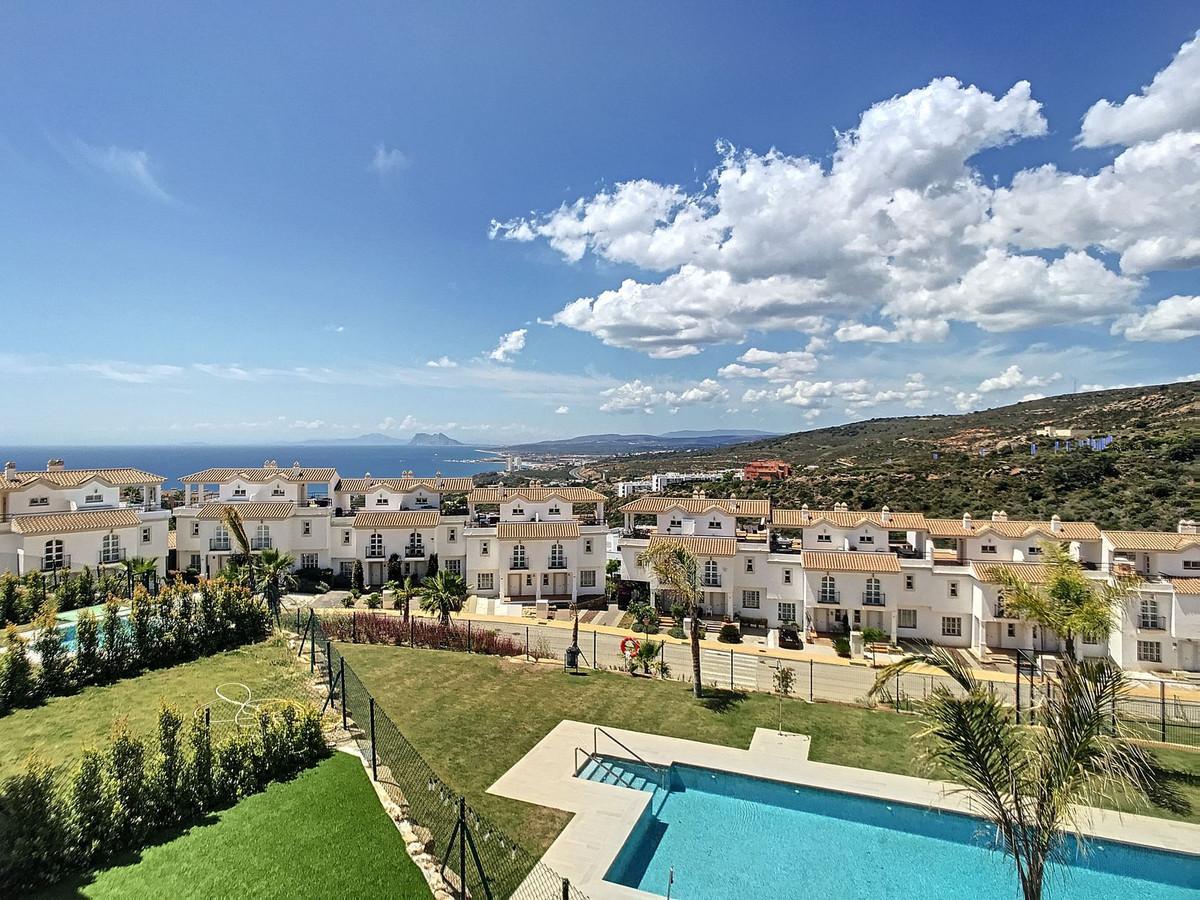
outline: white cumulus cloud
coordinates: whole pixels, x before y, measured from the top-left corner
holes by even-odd
[[[1176,295],[1165,299],[1144,311],[1118,319],[1113,326],[1114,333],[1121,333],[1131,341],[1147,341],[1172,342],[1200,336],[1200,296]]]
[[[602,412],[643,412],[651,415],[660,405],[671,411],[678,410],[681,406],[707,403],[724,402],[729,399],[728,391],[717,381],[708,379],[677,389],[661,389],[640,379],[634,380],[600,392],[604,400],[600,407]]]
[[[497,362],[506,363],[510,362],[525,348],[527,329],[518,329],[502,335],[496,347],[489,354],[489,358]]]
[[[407,167],[410,161],[407,155],[397,148],[390,148],[381,142],[375,146],[372,158],[368,166],[369,170],[381,176],[387,175],[401,170]]]
[[[1045,387],[1062,379],[1061,373],[1056,372],[1048,376],[1026,375],[1018,364],[1013,364],[998,375],[985,379],[978,385],[977,391],[983,394],[1022,388]]]

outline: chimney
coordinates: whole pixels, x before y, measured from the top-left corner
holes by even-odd
[[[301,468],[300,464],[298,460],[294,460],[291,466],[291,473],[293,477],[298,477],[301,473]]]
[[[964,512],[962,519],[962,528],[965,530],[972,530],[972,518],[969,512]]]
[[[1006,511],[999,511],[993,510],[991,516],[992,522],[1006,522],[1008,518]]]
[[[1054,514],[1051,518],[1050,523],[1050,528],[1053,533],[1059,533],[1062,528],[1062,524],[1061,519],[1058,514]]]
[[[802,521],[806,523],[811,521],[811,513],[806,502],[801,508],[801,515]]]
[[[1177,528],[1179,534],[1186,534],[1195,535],[1199,533],[1197,522],[1192,519],[1180,519]]]
[[[882,508],[880,517],[881,523],[886,524],[891,523],[891,512],[889,507],[885,504]]]
[[[4,466],[4,478],[8,481],[16,481],[16,469],[15,462],[11,461],[7,461]]]
[[[64,470],[65,466],[64,460],[60,458],[57,458],[48,460],[46,468],[47,472],[60,472]]]

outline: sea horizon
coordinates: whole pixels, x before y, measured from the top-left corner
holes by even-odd
[[[5,446],[2,452],[4,461],[12,460],[20,470],[41,470],[50,458],[62,458],[68,468],[102,468],[129,467],[141,469],[166,478],[165,489],[179,488],[181,476],[212,467],[258,467],[271,458],[284,468],[296,461],[307,467],[335,467],[342,477],[395,477],[408,470],[419,476],[466,476],[501,470],[504,466],[495,461],[495,449],[464,446],[416,446],[401,444],[310,444],[306,443],[204,444],[189,443],[176,445],[53,445]]]

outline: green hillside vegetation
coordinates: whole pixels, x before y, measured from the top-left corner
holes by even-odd
[[[887,418],[792,434],[714,451],[650,455],[607,460],[594,466],[612,481],[656,471],[716,469],[764,458],[781,458],[796,467],[792,478],[778,483],[742,482],[731,479],[695,485],[712,496],[770,497],[777,505],[823,507],[843,501],[852,509],[877,509],[886,504],[894,511],[920,511],[935,517],[956,517],[969,510],[978,518],[1003,509],[1013,518],[1046,519],[1057,512],[1064,520],[1091,520],[1108,529],[1175,529],[1179,518],[1200,516],[1200,381],[1180,384],[1063,395],[963,415]],[[1045,427],[1080,429],[1092,436],[1114,435],[1113,446],[1100,452],[1081,448],[1053,453],[1054,439],[1035,434]],[[1037,456],[1029,455],[1032,442],[1039,444]],[[675,494],[689,487],[677,484]]]

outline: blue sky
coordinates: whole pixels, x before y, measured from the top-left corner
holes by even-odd
[[[876,416],[977,408],[1078,388],[1177,380],[1200,372],[1200,44],[1195,3],[1095,4],[863,4],[849,11],[806,4],[363,4],[336,10],[323,4],[17,4],[0,9],[0,306],[8,335],[0,354],[8,410],[0,435],[7,443],[255,442],[441,429],[467,441],[500,442],[578,433],[732,426],[787,431]]]

